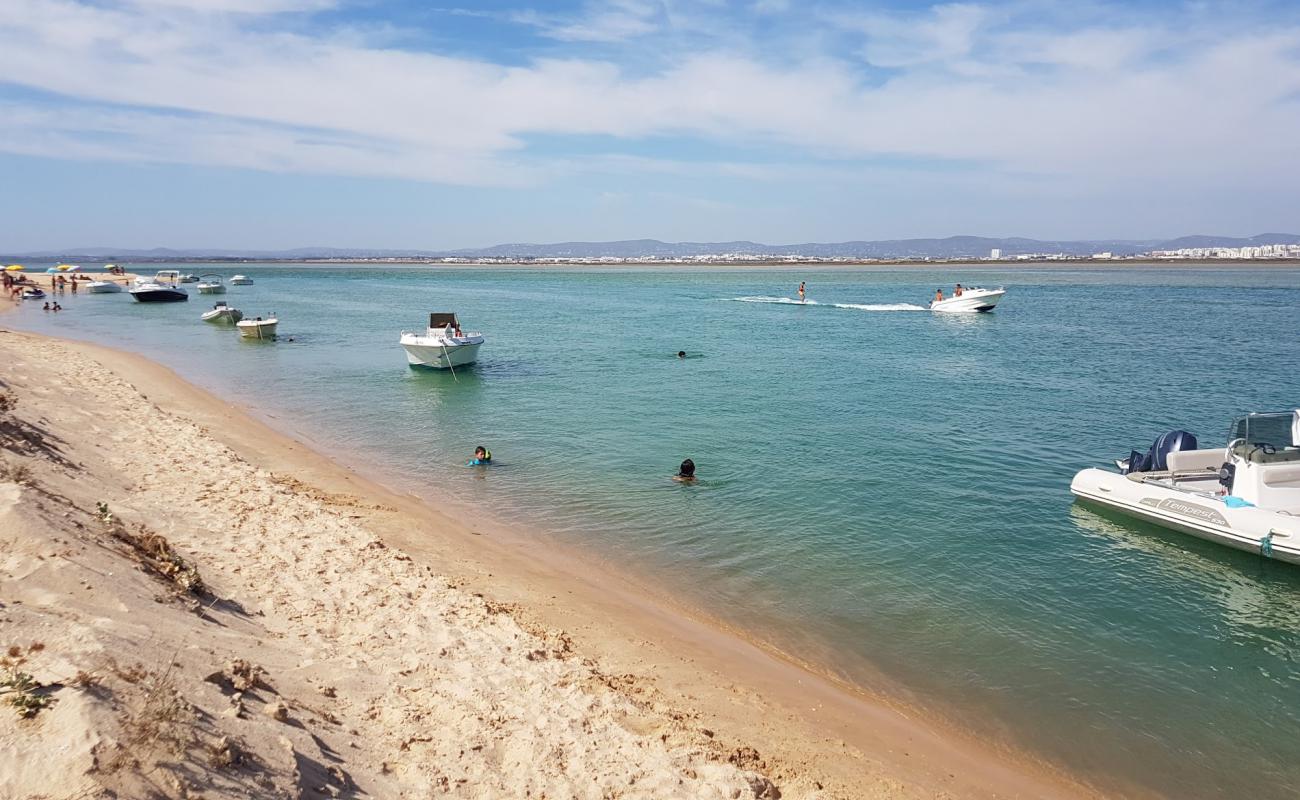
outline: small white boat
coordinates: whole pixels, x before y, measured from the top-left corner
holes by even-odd
[[[958,296],[949,297],[942,300],[932,301],[929,306],[932,311],[948,313],[971,313],[992,311],[1007,291],[1003,288],[992,289],[974,288],[967,288]]]
[[[20,294],[21,299],[26,300],[33,300],[45,298],[46,294],[43,290],[37,287],[24,287]]]
[[[182,274],[179,279],[179,283],[195,283],[199,281],[200,277],[196,275],[192,274]]]
[[[89,293],[119,293],[123,291],[123,286],[119,283],[114,281],[96,280],[87,284],[86,288]]]
[[[196,287],[200,294],[223,294],[227,292],[226,287],[221,276],[216,274],[205,274]]]
[[[406,352],[409,364],[441,369],[470,365],[476,361],[479,348],[485,341],[484,336],[477,332],[461,332],[455,313],[431,313],[428,327],[424,333],[402,331],[399,341]]]
[[[228,306],[225,301],[219,301],[214,304],[212,309],[201,314],[201,320],[209,322],[227,324],[231,324],[238,323],[242,318],[242,311]]]
[[[154,281],[139,281],[129,291],[132,297],[139,302],[175,302],[188,300],[188,294],[186,290],[176,285],[165,284]]]
[[[1119,472],[1095,468],[1081,470],[1071,482],[1071,492],[1078,498],[1190,535],[1283,561],[1300,564],[1300,410],[1251,414],[1233,421],[1226,448],[1196,449],[1195,438],[1181,430],[1162,435],[1145,455],[1134,451],[1128,459],[1116,462]]]
[[[231,285],[250,285],[254,283],[253,279],[247,276],[240,274],[235,274],[230,280]]]
[[[252,320],[242,319],[235,324],[242,337],[260,339],[275,339],[278,319],[272,316],[265,319],[258,317]]]

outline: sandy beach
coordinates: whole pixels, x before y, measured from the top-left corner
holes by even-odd
[[[525,534],[462,521],[338,465],[146,359],[96,346],[0,330],[0,539],[0,668],[0,797],[518,797],[847,798],[1086,797],[1093,793],[1025,757],[998,751],[820,677],[574,556],[534,542]]]

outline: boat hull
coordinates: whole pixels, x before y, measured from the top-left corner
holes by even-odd
[[[95,281],[88,284],[86,288],[89,293],[119,293],[123,291],[122,287],[119,283],[110,281]]]
[[[245,338],[256,339],[275,339],[276,335],[277,321],[249,321],[245,320],[236,323],[238,329],[241,336]]]
[[[252,279],[245,276],[236,276],[228,282],[233,285],[251,285],[255,282]]]
[[[931,303],[929,308],[933,311],[943,313],[982,313],[992,311],[1005,294],[1005,290],[968,290],[959,297],[953,297]]]
[[[1235,508],[1227,506],[1221,499],[1204,494],[1187,492],[1133,480],[1126,476],[1100,469],[1090,468],[1077,473],[1071,484],[1071,492],[1077,498],[1177,531],[1226,546],[1294,564],[1300,564],[1300,518],[1252,506]]]
[[[223,284],[201,284],[196,288],[200,294],[225,294],[227,290]]]
[[[403,337],[401,344],[406,353],[410,365],[440,369],[444,369],[465,366],[475,363],[482,342],[453,345],[432,344],[419,342],[420,337]]]
[[[201,315],[201,319],[206,322],[232,325],[238,323],[242,318],[242,312],[234,309],[225,309],[218,311],[209,311]]]
[[[180,302],[188,300],[188,294],[182,290],[176,289],[164,288],[160,289],[132,290],[131,294],[134,299],[139,302]]]

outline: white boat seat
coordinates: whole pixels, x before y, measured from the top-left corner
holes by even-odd
[[[1182,472],[1211,469],[1216,470],[1225,462],[1225,452],[1223,448],[1216,449],[1176,451],[1168,453],[1166,457],[1166,463],[1169,470],[1173,472]]]

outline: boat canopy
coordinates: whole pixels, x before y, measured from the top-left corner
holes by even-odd
[[[439,313],[430,313],[429,328],[445,328],[448,324],[455,328],[459,327],[455,314],[447,312]]]

